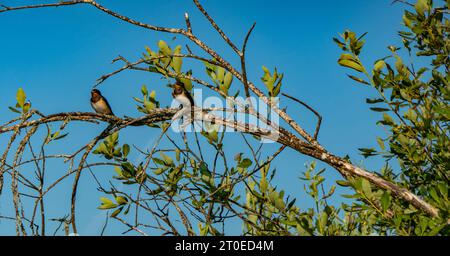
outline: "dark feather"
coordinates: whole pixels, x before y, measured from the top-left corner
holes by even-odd
[[[111,107],[109,103],[105,97],[102,97],[108,108],[111,113],[111,115],[115,115],[114,114]]]

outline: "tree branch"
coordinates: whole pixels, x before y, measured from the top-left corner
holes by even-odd
[[[349,163],[343,159],[328,153],[317,141],[317,135],[320,122],[317,127],[315,135],[311,136],[293,119],[283,110],[275,106],[271,106],[268,97],[252,83],[246,79],[245,71],[239,72],[227,61],[193,34],[188,25],[188,30],[160,27],[147,24],[140,22],[114,12],[104,7],[92,0],[86,0],[82,1],[69,1],[50,4],[16,7],[4,7],[0,12],[33,8],[50,7],[87,3],[110,15],[133,25],[156,31],[183,35],[206,52],[216,61],[229,72],[230,72],[268,105],[292,128],[307,142],[304,142],[299,138],[285,129],[281,127],[278,132],[279,137],[275,139],[272,135],[268,137],[274,139],[278,142],[294,149],[301,153],[323,161],[333,167],[346,177],[351,176],[355,176],[365,178],[378,187],[392,191],[394,195],[409,202],[418,208],[423,210],[432,216],[438,216],[437,210],[432,206],[405,189],[402,188],[375,175]],[[138,119],[126,120],[111,116],[107,116],[90,113],[82,113],[78,112],[70,113],[63,113],[44,117],[31,121],[26,121],[19,124],[0,126],[0,134],[45,123],[65,120],[68,118],[75,121],[97,122],[100,121],[113,123],[117,123],[123,127],[130,125],[137,126],[170,119],[177,110],[163,110],[159,109],[147,116]],[[214,120],[225,126],[238,127],[239,131],[262,136],[268,136],[265,132],[261,130],[234,122],[218,119]],[[231,41],[217,25],[200,4],[197,0],[193,1],[226,42],[232,47],[234,51],[240,55],[242,54]],[[207,121],[211,121],[209,114],[202,114],[199,118]],[[126,69],[146,70],[132,66],[122,69],[119,72]],[[252,26],[244,42],[244,52],[246,43],[253,28]]]
[[[315,110],[311,107],[302,101],[296,98],[284,93],[282,93],[282,95],[302,105],[315,114],[318,118],[318,123],[317,123],[314,135],[314,139],[317,140],[318,135],[320,128],[322,120],[322,118],[320,114]]]
[[[203,14],[208,20],[214,28],[229,45],[239,56],[243,54],[239,51],[239,50],[234,44],[226,35],[223,31],[216,23],[206,11],[203,7],[198,0],[193,0],[193,1],[197,7]]]

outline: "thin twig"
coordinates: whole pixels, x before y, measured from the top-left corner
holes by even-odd
[[[304,102],[296,98],[285,93],[282,93],[282,95],[302,105],[312,112],[317,116],[318,120],[315,131],[314,135],[314,139],[317,140],[318,135],[320,128],[322,120],[322,118],[320,114],[315,110],[307,104]]]
[[[238,55],[241,55],[241,53],[239,50],[233,43],[226,35],[223,31],[211,17],[206,11],[203,7],[199,2],[198,0],[193,0],[193,1],[197,7],[203,14],[208,20],[214,28],[221,36],[230,46]]]

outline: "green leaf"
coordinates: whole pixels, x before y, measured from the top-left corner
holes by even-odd
[[[263,66],[264,75],[261,77],[261,81],[263,82],[268,90],[268,93],[270,97],[276,97],[278,94],[280,90],[282,84],[283,74],[278,73],[276,67],[273,74],[273,76],[271,75],[269,69],[268,71],[267,67]]]
[[[21,114],[19,113],[22,113],[18,110],[12,107],[7,107],[13,112]]]
[[[415,209],[409,208],[405,210],[404,213],[405,214],[410,214],[415,213],[419,210]]]
[[[52,139],[54,140],[57,141],[55,140],[59,140],[67,136],[68,134],[69,133],[65,133],[61,135],[58,135]]]
[[[145,108],[147,111],[151,111],[152,110],[156,107],[155,104],[154,104],[151,102],[147,100],[145,100],[144,103]]]
[[[384,211],[386,211],[389,207],[391,203],[391,196],[385,191],[382,196],[381,199],[381,205]]]
[[[433,228],[427,235],[430,236],[436,236],[443,228],[448,226],[448,224],[446,223],[439,225]]]
[[[155,170],[153,170],[154,174],[159,175],[163,174],[165,171],[169,169],[170,168],[158,168]]]
[[[164,162],[166,166],[172,166],[173,164],[173,159],[167,155],[162,152],[160,152],[160,156],[162,157]]]
[[[439,183],[438,186],[439,192],[444,196],[442,197],[447,198],[448,196],[448,185],[447,187],[446,183]]]
[[[347,187],[351,184],[347,181],[341,180],[337,180],[336,183],[341,186],[343,187]]]
[[[123,156],[126,157],[127,157],[130,151],[130,146],[128,144],[124,144],[122,148]]]
[[[266,179],[264,177],[264,179],[262,178],[259,185],[261,193],[265,193],[267,191],[268,187],[268,183]]]
[[[24,106],[26,98],[26,95],[23,89],[21,88],[19,88],[16,94],[16,99],[19,106],[22,107]]]
[[[364,72],[364,69],[357,59],[355,59],[352,55],[344,53],[345,54],[342,54],[340,59],[338,60],[338,64],[342,66],[350,68],[355,70],[359,72]]]
[[[385,112],[383,115],[383,120],[387,123],[385,124],[392,125],[395,123],[393,118],[387,114]]]
[[[99,209],[111,209],[117,207],[117,205],[113,203],[110,199],[103,197],[100,198],[100,199],[102,203],[98,208]]]
[[[113,155],[116,157],[122,157],[122,153],[120,148],[116,148],[115,150],[114,148]]]
[[[288,210],[292,208],[294,205],[296,201],[296,198],[295,198],[288,204],[287,208]]]
[[[441,199],[437,194],[436,190],[433,188],[431,188],[429,192],[433,199],[438,203],[442,200]]]
[[[326,196],[327,197],[328,197],[332,196],[335,192],[336,187],[337,186],[333,185],[332,186],[328,192]]]
[[[227,72],[224,78],[224,82],[223,83],[226,88],[230,88],[231,82],[232,84],[233,76],[230,72]]]
[[[154,101],[156,98],[156,91],[154,90],[152,90],[149,96],[150,99]]]
[[[120,214],[123,209],[123,207],[121,207],[117,209],[110,215],[110,217],[114,217],[113,218],[117,216],[119,214]]]
[[[95,149],[93,153],[96,154],[104,154],[108,152],[106,151],[108,151],[105,143],[100,143],[98,147]]]
[[[404,24],[409,28],[412,28],[412,21],[406,16],[408,15],[403,15],[402,19],[403,19]]]
[[[400,74],[404,74],[406,69],[404,64],[401,58],[400,57],[396,57],[396,60],[395,65],[396,69]]]
[[[141,90],[141,91],[145,98],[148,94],[148,91],[146,86],[144,85],[142,85]]]
[[[386,65],[386,64],[384,60],[380,60],[376,62],[374,66],[374,70],[378,72],[382,70]]]
[[[116,196],[118,197],[115,197],[116,202],[120,205],[126,204],[128,203],[128,199],[126,197],[120,196]]]
[[[382,138],[378,137],[376,139],[378,144],[382,150],[385,150],[385,146],[383,141]]]
[[[200,172],[203,174],[211,176],[211,174],[209,170],[208,171],[208,166],[205,164],[207,163],[201,162],[200,167]]]
[[[165,162],[161,159],[154,157],[153,160],[154,163],[158,165],[165,165]]]
[[[342,197],[347,198],[353,199],[356,198],[360,198],[360,196],[356,194],[352,195],[342,195]]]
[[[280,199],[276,199],[275,202],[275,206],[278,210],[282,211],[284,210],[286,206],[284,201],[283,200],[279,198]]]
[[[166,56],[170,56],[172,53],[171,49],[169,47],[165,41],[161,40],[158,42],[158,46],[162,53]]]
[[[203,162],[200,164],[200,168],[201,178],[208,186],[213,187],[214,187],[214,178],[211,173],[208,169],[207,164]]]
[[[448,120],[450,120],[450,106],[435,106],[434,109],[434,111],[440,114]]]
[[[342,50],[346,50],[345,43],[341,42],[339,39],[335,38],[333,38],[333,40]]]
[[[328,214],[326,212],[322,212],[321,217],[320,215],[320,220],[319,224],[320,222],[319,226],[320,226],[322,230],[325,229],[326,226],[328,221]]]
[[[25,103],[23,106],[23,113],[27,113],[29,110],[31,106],[32,105],[28,102],[29,103]]]
[[[409,138],[408,138],[404,135],[403,134],[399,134],[397,138],[397,139],[400,143],[400,144],[404,145],[408,145],[409,143]]]
[[[180,159],[180,155],[181,151],[177,148],[175,151],[176,157],[176,159],[179,163]]]
[[[415,3],[415,8],[418,14],[422,16],[426,15],[425,14],[425,11],[428,11],[429,7],[428,4],[428,0],[418,0],[416,4]]]
[[[362,79],[351,75],[347,74],[348,77],[355,81],[363,84],[369,85],[371,84]]]
[[[362,179],[362,184],[361,182],[362,188],[362,190],[365,195],[369,198],[371,198],[372,194],[371,186],[369,181],[365,179]]]
[[[100,200],[102,203],[107,204],[112,204],[113,203],[110,199],[103,197],[101,197]]]
[[[238,162],[242,161],[241,160],[241,156],[242,158],[243,153],[238,153],[234,156],[234,160]]]
[[[118,142],[119,133],[117,132],[115,132],[111,135],[110,136],[111,142],[115,143]]]
[[[384,100],[379,98],[371,99],[367,98],[366,101],[366,103],[370,104],[374,104],[384,102]]]
[[[365,157],[367,158],[368,157],[372,156],[377,155],[376,152],[376,150],[372,148],[360,148],[357,150],[361,151],[361,154]]]
[[[173,68],[176,73],[180,73],[181,72],[181,68],[183,59],[180,57],[173,57],[173,61],[172,64]],[[180,55],[181,51],[181,47],[179,44],[174,50],[174,55]]]
[[[251,166],[252,165],[252,161],[250,159],[246,158],[244,159],[239,163],[238,167],[245,168],[247,168]]]
[[[373,111],[378,112],[386,112],[390,111],[390,109],[384,108],[374,107],[369,108]]]
[[[222,84],[225,74],[225,69],[222,67],[217,67],[216,72],[216,78],[220,84],[221,82]]]
[[[144,102],[140,99],[136,97],[133,97],[134,100],[140,103],[142,103]]]

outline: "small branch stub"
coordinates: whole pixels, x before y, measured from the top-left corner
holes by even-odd
[[[191,23],[189,18],[189,14],[187,12],[184,14],[185,18],[186,24],[188,31],[188,32],[192,34],[192,30]]]

